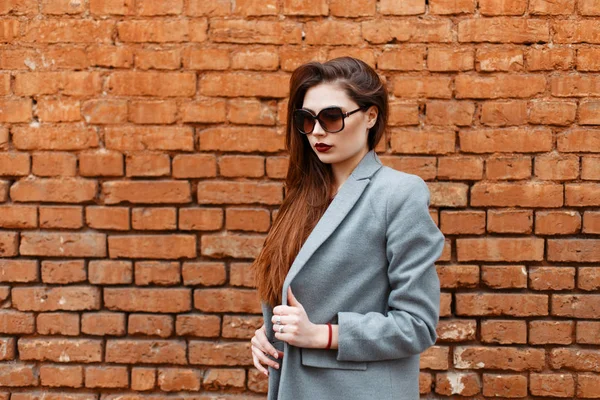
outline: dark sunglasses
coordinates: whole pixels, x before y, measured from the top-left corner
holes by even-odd
[[[345,128],[344,120],[350,115],[364,109],[360,107],[352,111],[347,112],[343,112],[340,107],[329,107],[323,109],[315,116],[310,111],[303,109],[296,109],[293,113],[293,121],[294,125],[299,132],[303,134],[309,134],[313,132],[317,120],[324,131],[331,133],[341,132]]]

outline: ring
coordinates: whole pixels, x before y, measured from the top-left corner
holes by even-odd
[[[283,333],[283,325],[280,325],[279,332],[279,333]]]

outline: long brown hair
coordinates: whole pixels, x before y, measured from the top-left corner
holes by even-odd
[[[386,85],[369,65],[358,59],[347,57],[340,57],[323,63],[309,62],[297,68],[291,75],[286,127],[286,148],[289,153],[289,163],[285,186],[286,195],[266,239],[262,249],[252,266],[255,272],[256,284],[261,300],[273,307],[281,303],[283,283],[291,265],[303,244],[325,211],[331,194],[333,179],[331,166],[321,162],[310,146],[307,138],[294,129],[292,115],[294,110],[302,107],[305,95],[308,89],[322,83],[337,83],[356,104],[365,110],[374,104],[378,110],[377,121],[368,134],[368,150],[374,149],[384,134],[388,116],[388,95]]]

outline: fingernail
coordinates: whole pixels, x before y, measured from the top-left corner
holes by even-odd
[[[277,353],[273,353],[275,358],[277,359],[278,358],[278,354]]]

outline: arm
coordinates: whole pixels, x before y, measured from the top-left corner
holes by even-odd
[[[389,310],[387,315],[375,312],[364,314],[349,312],[338,312],[337,332],[333,332],[337,339],[337,361],[373,361],[402,358],[420,353],[436,342],[436,327],[439,317],[440,285],[434,263],[441,254],[444,244],[444,237],[429,215],[429,191],[424,181],[420,178],[414,180],[410,188],[404,188],[408,193],[403,199],[392,193],[389,197],[386,208],[386,253],[389,264],[388,273],[391,290],[388,301]]]

